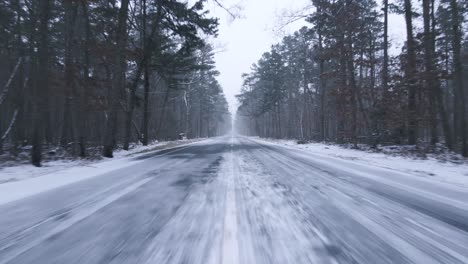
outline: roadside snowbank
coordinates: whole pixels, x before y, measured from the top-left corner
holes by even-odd
[[[460,158],[457,162],[446,161],[442,161],[434,157],[428,157],[424,159],[413,157],[404,157],[396,155],[391,155],[383,153],[377,153],[360,150],[351,149],[336,145],[317,143],[297,144],[296,140],[283,140],[256,138],[258,140],[276,144],[309,152],[316,155],[341,159],[351,161],[365,165],[369,165],[394,170],[418,177],[422,177],[427,179],[439,181],[447,184],[456,185],[464,188],[468,188],[468,161]]]
[[[144,159],[140,160],[134,158],[149,152],[168,149],[179,146],[187,145],[198,142],[198,140],[182,140],[184,141],[165,142],[161,142],[145,146],[138,146],[128,151],[119,150],[114,153],[114,159],[109,159],[95,160],[55,161],[45,162],[43,167],[35,167],[31,165],[22,165],[3,168],[0,168],[0,205],[49,190],[84,180],[109,172],[133,165],[144,161]]]

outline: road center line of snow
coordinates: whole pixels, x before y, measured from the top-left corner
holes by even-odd
[[[20,249],[11,253],[11,254],[6,256],[4,259],[0,260],[0,264],[5,264],[13,260],[17,257],[36,246],[48,238],[58,234],[64,231],[72,226],[77,223],[85,219],[98,211],[104,207],[108,205],[122,197],[127,194],[135,190],[152,180],[152,178],[145,178],[127,187],[121,191],[113,194],[107,197],[93,205],[81,211],[76,215],[62,222],[49,232],[33,240]]]
[[[236,200],[235,187],[234,156],[232,146],[233,148],[233,136],[231,139],[230,162],[229,166],[231,171],[226,175],[230,178],[227,179],[227,189],[225,205],[225,213],[224,224],[222,258],[222,264],[239,264],[239,248],[237,236],[237,213]]]

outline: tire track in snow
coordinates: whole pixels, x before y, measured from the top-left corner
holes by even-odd
[[[222,256],[222,264],[239,264],[239,247],[237,235],[238,232],[237,227],[237,208],[236,203],[235,182],[234,157],[233,150],[234,144],[233,137],[231,137],[230,154],[229,164],[230,170],[228,174],[229,177],[227,181],[227,190],[225,204],[225,213],[224,224]]]
[[[295,210],[295,205],[289,202],[288,198],[292,190],[288,186],[277,180],[273,173],[260,162],[256,158],[253,152],[258,151],[253,146],[240,141],[238,150],[235,154],[239,172],[236,176],[239,230],[240,252],[241,263],[271,264],[276,263],[282,264],[291,263],[337,263],[334,257],[326,253],[327,249],[332,248],[323,237],[318,234],[315,228],[312,232]]]

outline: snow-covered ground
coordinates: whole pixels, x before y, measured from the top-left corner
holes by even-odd
[[[129,151],[120,150],[114,151],[114,159],[89,160],[85,159],[69,160],[60,160],[44,162],[42,167],[35,167],[29,164],[25,164],[14,166],[0,168],[0,205],[29,196],[59,187],[87,179],[112,171],[124,168],[138,163],[143,161],[134,158],[150,152],[168,149],[197,142],[199,140],[182,140],[180,141],[156,142],[147,146],[140,145],[132,147]]]
[[[242,173],[238,174],[238,200],[243,201],[246,211],[238,216],[242,239],[241,256],[249,256],[248,249],[254,249],[255,261],[245,261],[240,263],[437,263],[468,263],[468,224],[468,190],[465,178],[466,165],[443,164],[433,160],[417,160],[398,158],[320,144],[297,145],[293,142],[269,141],[256,138],[240,138],[237,156]],[[414,170],[424,170],[437,176],[423,176]],[[450,174],[444,174],[451,167]]]
[[[401,172],[410,177],[420,177],[448,184],[456,185],[460,187],[468,188],[468,160],[464,160],[460,157],[456,162],[438,159],[437,156],[430,156],[423,159],[415,156],[403,156],[396,154],[383,153],[379,153],[352,149],[337,145],[317,143],[297,144],[297,141],[293,140],[265,139],[255,138],[258,140],[301,150],[316,155],[350,161],[356,164],[370,165]]]
[[[298,147],[291,143],[267,141],[239,136],[216,138],[157,153],[150,153],[133,158],[123,157],[105,174],[106,166],[80,170],[58,178],[46,176],[0,185],[0,192],[21,193],[22,182],[37,183],[22,186],[35,191],[55,185],[55,179],[62,183],[69,177],[92,178],[0,205],[0,264],[60,263],[79,264],[119,263],[264,264],[340,263],[385,264],[463,264],[468,263],[468,188],[453,181],[443,181],[441,176],[422,176],[409,170],[410,165],[391,168],[392,163],[383,163],[387,156],[380,157],[373,154],[317,144]],[[429,160],[419,162],[435,163],[434,167],[449,165]],[[18,189],[2,187],[19,183]]]

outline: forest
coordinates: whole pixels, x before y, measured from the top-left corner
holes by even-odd
[[[468,2],[453,0],[425,0],[417,1],[407,0],[383,1],[365,0],[311,0],[313,10],[306,15],[307,26],[286,37],[267,52],[251,67],[251,71],[243,75],[244,80],[242,90],[238,97],[240,103],[235,122],[237,128],[243,134],[263,137],[321,141],[350,144],[354,147],[364,144],[374,147],[381,144],[414,146],[419,149],[429,151],[439,148],[449,149],[468,156],[467,136],[468,36],[466,28]],[[389,37],[389,16],[395,14],[402,16],[407,27],[403,47],[393,55],[392,48],[394,44]]]
[[[86,157],[98,151],[103,157],[113,157],[113,151],[117,148],[128,150],[130,145],[139,142],[145,146],[155,140],[176,140],[182,132],[190,138],[209,137],[220,135],[230,130],[231,118],[223,91],[216,78],[218,74],[214,64],[215,50],[208,39],[217,35],[218,19],[210,16],[205,6],[206,0],[193,1],[192,5],[185,1],[167,0],[93,0],[10,0],[0,2],[0,153],[15,155],[28,151],[33,165],[40,167],[46,153],[58,148],[75,157]]]

